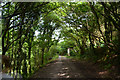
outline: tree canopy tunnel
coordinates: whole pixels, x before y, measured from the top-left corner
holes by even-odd
[[[0,48],[1,51],[2,49],[2,56],[8,56],[5,58],[9,58],[8,62],[10,62],[9,68],[5,66],[3,61],[3,70],[4,70],[11,74],[15,77],[14,74],[17,73],[22,74],[23,78],[27,78],[34,73],[34,72],[47,63],[52,59],[54,59],[58,57],[58,55],[68,55],[66,50],[70,49],[70,53],[69,56],[75,56],[79,58],[89,59],[94,61],[95,62],[102,62],[106,65],[108,63],[112,65],[118,65],[120,62],[120,23],[119,25],[120,18],[119,13],[120,15],[120,7],[119,9],[120,3],[118,2],[112,2],[114,3],[108,2],[67,2],[69,3],[61,2],[27,2],[29,3],[23,2],[2,2],[1,5],[2,18],[0,27],[0,29],[2,25],[2,34],[0,38],[0,42],[2,42]]]

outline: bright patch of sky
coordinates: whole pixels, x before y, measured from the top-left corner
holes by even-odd
[[[68,25],[70,24],[66,23],[67,26],[70,26]]]
[[[38,36],[39,32],[40,33],[37,29],[35,32],[35,36]]]
[[[59,43],[65,41],[61,39],[59,42]]]
[[[57,40],[59,38],[60,32],[61,29],[57,29],[56,31],[55,29],[53,36],[52,34],[52,39],[56,39]],[[36,38],[38,36],[40,32],[37,30],[36,29],[35,33]],[[59,39],[61,40],[59,42],[65,41],[63,39]]]
[[[75,2],[75,0],[71,0],[70,2]]]
[[[0,8],[0,18],[2,15],[1,9]]]
[[[53,38],[57,40],[60,34],[60,29],[58,29],[54,31],[54,35],[52,35],[52,39]]]

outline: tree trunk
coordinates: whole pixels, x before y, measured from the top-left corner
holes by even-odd
[[[44,62],[44,48],[42,48],[42,56],[41,63],[43,66]]]
[[[30,41],[31,39],[30,33],[29,32],[29,44],[28,42],[29,47],[28,50],[29,48],[28,56],[29,60],[29,64],[30,68],[29,69],[29,73],[31,73],[31,63],[30,59],[31,55],[31,43],[33,42]]]
[[[91,38],[91,34],[89,32],[89,37],[90,45],[90,49],[93,50],[93,54],[94,52],[95,54],[94,45]]]

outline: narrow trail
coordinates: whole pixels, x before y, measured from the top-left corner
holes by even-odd
[[[36,72],[32,77],[33,78],[100,78],[100,74],[99,76],[98,71],[96,71],[96,67],[95,69],[93,65],[92,68],[90,64],[84,64],[84,62],[77,61],[70,59],[69,59],[64,56],[59,56],[59,58],[55,61],[46,65],[46,66]]]

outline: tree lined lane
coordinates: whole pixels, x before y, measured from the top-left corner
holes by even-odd
[[[58,60],[57,60],[54,62],[49,64],[45,67],[44,68],[39,70],[39,71],[32,76],[32,78],[95,78],[99,77],[98,74],[94,68],[89,66],[89,64],[85,65],[83,64],[85,63],[80,62],[70,59],[69,59],[64,56],[59,56]]]
[[[0,26],[0,30],[2,27],[2,32],[0,31],[1,34],[0,41],[2,45],[0,45],[0,51],[2,51],[1,55],[8,56],[10,60],[3,62],[5,60],[2,60],[3,69],[7,74],[11,74],[16,73],[21,74],[23,78],[29,78],[35,71],[39,66],[42,66],[52,58],[56,58],[57,54],[62,55],[67,55],[73,57],[73,56],[82,59],[89,60],[92,62],[96,63],[102,67],[106,72],[101,71],[100,75],[101,74],[109,72],[112,74],[112,77],[119,77],[120,73],[120,26],[120,18],[119,13],[120,15],[120,3],[118,2],[113,3],[109,2],[101,2],[103,3],[95,2],[72,2],[68,3],[62,2],[35,2],[37,3],[29,2],[30,3],[22,2],[23,3],[18,2],[12,3],[14,2],[1,2],[1,16],[2,20],[0,21],[1,25]],[[93,69],[94,65],[90,66],[86,63],[81,61],[79,62],[73,61],[61,56],[57,61],[51,64],[43,70],[40,76],[48,75],[48,77],[67,77],[65,78],[74,77],[97,77],[95,70]],[[9,66],[9,71],[7,68],[8,63],[10,63]],[[15,75],[12,76],[15,78]],[[68,55],[67,53],[68,50]]]

